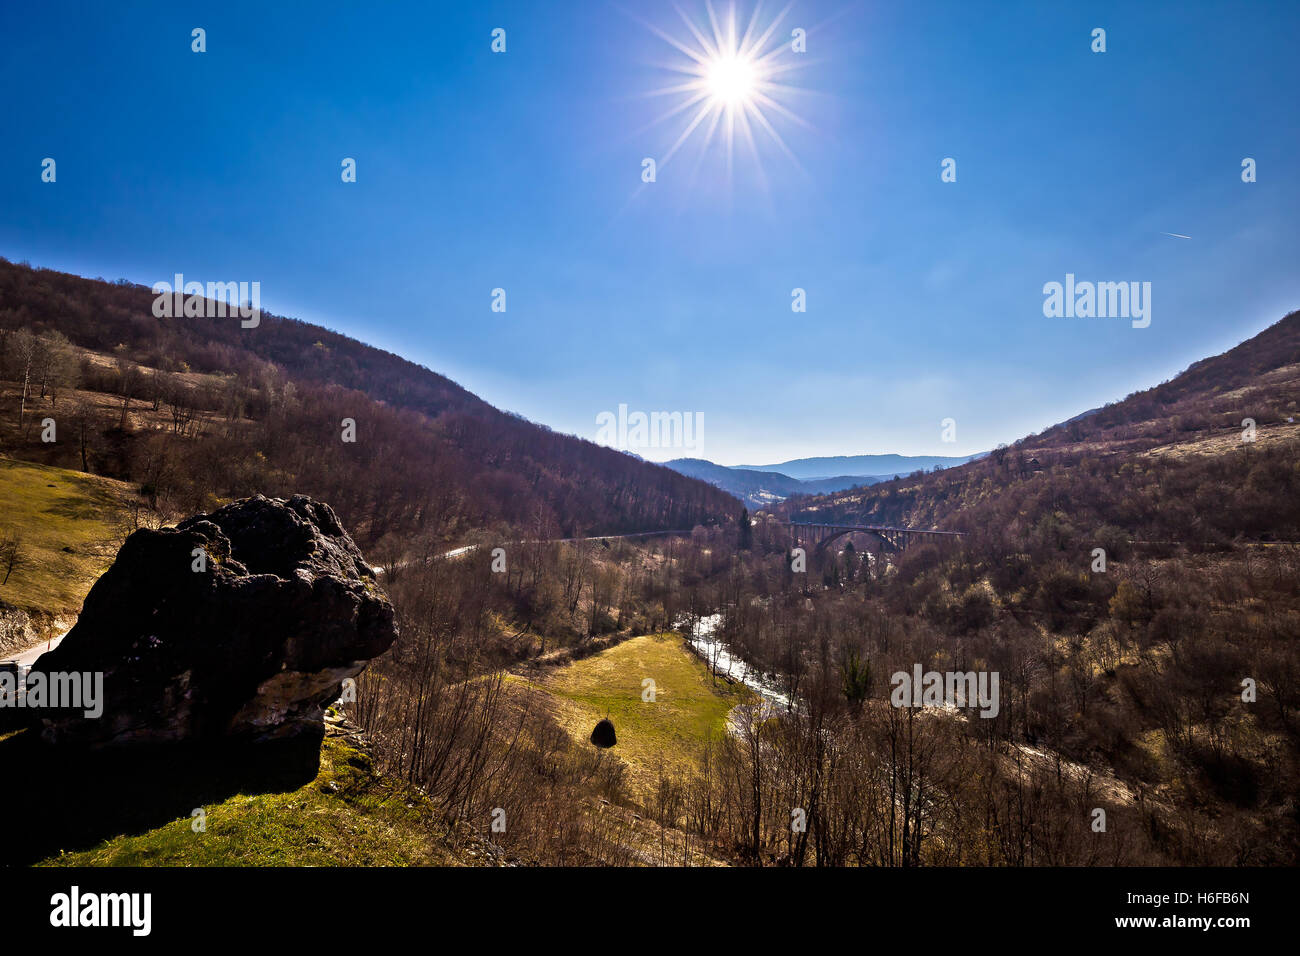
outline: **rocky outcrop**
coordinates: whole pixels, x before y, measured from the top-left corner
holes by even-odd
[[[235,744],[293,743],[317,748],[324,733],[323,706],[338,697],[343,679],[357,675],[368,660],[384,652],[396,638],[393,609],[362,555],[329,506],[300,495],[286,501],[258,495],[185,520],[173,529],[135,531],[125,542],[114,563],[90,591],[78,622],[57,648],[37,659],[32,672],[102,673],[103,713],[95,719],[81,709],[29,710],[29,720],[45,741],[104,747],[180,743]]]
[[[64,633],[71,622],[49,612],[24,610],[7,607],[0,603],[0,661]]]

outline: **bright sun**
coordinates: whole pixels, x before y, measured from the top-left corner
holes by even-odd
[[[719,11],[710,0],[704,1],[707,24],[697,23],[678,7],[678,12],[690,36],[679,39],[651,23],[645,25],[674,48],[679,57],[660,66],[678,75],[679,80],[648,95],[677,97],[678,103],[651,125],[681,116],[685,123],[675,142],[657,161],[661,169],[698,130],[702,137],[704,151],[717,139],[725,146],[728,170],[736,143],[743,144],[757,160],[759,138],[766,137],[797,165],[797,161],[772,121],[777,117],[807,128],[807,124],[781,102],[802,92],[780,81],[783,75],[797,68],[801,58],[793,54],[789,31],[780,30],[784,12],[762,25],[757,4],[744,27],[738,23],[734,3]]]
[[[722,105],[734,107],[746,105],[752,100],[758,85],[758,72],[752,58],[736,54],[718,56],[706,65],[704,82],[711,96]]]

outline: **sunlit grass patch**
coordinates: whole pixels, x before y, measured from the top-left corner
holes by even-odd
[[[630,782],[636,795],[644,800],[662,773],[682,776],[694,769],[709,740],[718,740],[725,734],[727,713],[737,705],[753,699],[749,689],[710,678],[707,666],[690,652],[678,634],[658,634],[630,639],[591,657],[563,666],[543,679],[539,685],[555,699],[557,719],[580,744],[590,747],[589,734],[600,719],[608,716],[615,725],[618,743],[609,753],[628,764]],[[654,701],[643,700],[647,680],[653,680]]]
[[[14,535],[19,539],[22,559],[0,590],[0,602],[26,611],[76,612],[93,582],[112,560],[111,547],[115,533],[114,524],[132,493],[128,484],[73,471],[0,457],[0,537]],[[0,563],[0,580],[4,580],[5,566]]]

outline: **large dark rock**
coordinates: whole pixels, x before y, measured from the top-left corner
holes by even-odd
[[[91,589],[78,622],[57,648],[37,659],[33,672],[103,672],[104,714],[93,720],[79,711],[28,711],[45,742],[104,746],[187,744],[241,745],[292,744],[294,749],[317,748],[324,733],[323,706],[339,696],[343,679],[357,675],[368,660],[386,651],[396,637],[393,610],[362,555],[329,506],[300,495],[286,501],[258,495],[183,521],[174,529],[136,531],[126,541],[112,566]],[[193,571],[196,547],[207,552],[206,571]]]

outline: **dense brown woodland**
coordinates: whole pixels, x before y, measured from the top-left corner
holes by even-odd
[[[593,795],[634,800],[637,808],[730,861],[806,865],[1295,864],[1300,846],[1300,543],[1299,315],[1293,314],[1252,340],[1170,382],[958,468],[791,504],[744,525],[641,546],[535,546],[507,576],[489,574],[486,559],[408,569],[394,588],[406,618],[401,645],[377,671],[387,682],[362,708],[397,767],[432,790],[444,787],[456,817],[475,820],[500,805],[523,823],[506,843],[526,857],[553,862],[628,862],[628,844],[609,815],[587,812]],[[665,775],[653,795],[629,794],[615,771],[567,744],[542,707],[506,683],[465,683],[450,675],[494,672],[562,646],[580,654],[603,636],[683,626],[716,611],[726,642],[796,702],[789,712],[758,707],[740,713],[735,732],[715,742],[692,775]],[[917,711],[889,706],[890,675],[918,663],[928,670],[991,670],[1001,675],[999,713]],[[913,546],[900,556],[881,554],[868,537],[809,553],[806,573],[792,571],[785,517],[965,530],[959,544]],[[430,734],[412,738],[415,702],[429,706]],[[492,772],[465,773],[458,761],[479,761]],[[431,758],[424,750],[454,738],[460,742]],[[790,826],[794,807],[807,815],[804,831]]]
[[[402,644],[380,666],[361,713],[385,745],[390,765],[443,797],[456,820],[481,820],[501,806],[520,824],[502,842],[525,859],[565,863],[646,861],[619,816],[591,810],[599,798],[632,805],[679,836],[651,862],[682,862],[693,844],[731,862],[798,865],[1295,865],[1300,847],[1300,536],[1299,315],[1294,313],[1253,340],[1160,386],[958,468],[791,504],[750,524],[642,545],[535,545],[518,553],[510,575],[491,575],[486,557],[407,568],[392,588],[404,615]],[[691,625],[711,613],[731,650],[761,668],[795,706],[741,710],[733,732],[710,745],[693,774],[664,774],[651,794],[631,790],[614,766],[569,743],[540,702],[508,680],[464,682],[463,675],[525,673],[558,648],[581,655],[617,636]],[[997,715],[890,707],[890,675],[920,663],[925,669],[998,671],[1002,702]],[[963,540],[885,555],[863,535],[809,555],[806,573],[792,571],[785,517],[966,530]],[[806,829],[791,828],[792,809],[805,813]]]
[[[147,501],[180,514],[237,494],[305,492],[331,501],[380,563],[401,624],[399,642],[365,674],[353,714],[371,737],[381,766],[429,794],[440,815],[430,826],[464,828],[502,845],[507,855],[533,863],[721,862],[812,866],[1297,864],[1300,836],[1300,312],[1180,377],[959,467],[783,505],[778,514],[741,515],[738,503],[708,486],[498,413],[440,376],[301,322],[263,319],[264,334],[152,319],[149,292],[0,263],[0,346],[5,452],[137,481]],[[649,791],[562,728],[533,678],[634,635],[693,627],[702,619],[792,704],[737,707],[730,732],[708,742],[690,772],[663,772]],[[995,718],[972,709],[891,707],[890,676],[919,664],[926,670],[998,672],[1001,700]],[[788,517],[967,531],[962,540],[887,553],[861,535],[808,551],[805,572],[792,564]],[[692,534],[641,541],[538,542],[556,532],[639,530],[694,527]],[[475,530],[506,545],[507,571],[494,573],[487,548],[448,560],[427,543],[459,541]],[[40,418],[60,419],[58,448],[39,443]],[[358,420],[358,443],[338,445],[340,418]],[[487,829],[496,808],[512,822],[504,834]],[[507,540],[506,528],[543,531]]]
[[[704,483],[495,409],[456,384],[409,361],[314,325],[264,314],[257,328],[243,329],[238,318],[154,318],[154,294],[145,286],[88,279],[0,260],[0,380],[7,385],[0,443],[3,453],[138,482],[151,502],[177,515],[202,510],[218,498],[302,492],[332,503],[361,543],[371,545],[390,535],[456,542],[469,530],[510,526],[558,536],[683,528],[734,518],[735,499]],[[52,415],[60,425],[61,441],[42,444],[40,420]],[[344,418],[356,422],[356,442],[342,441]]]

